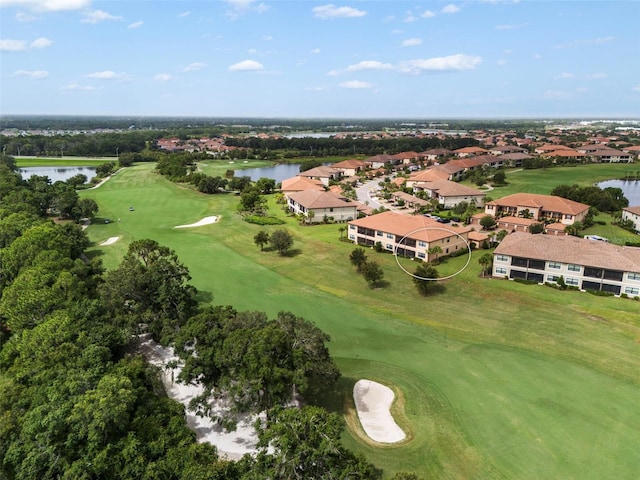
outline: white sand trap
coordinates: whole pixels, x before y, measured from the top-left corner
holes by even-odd
[[[119,239],[121,237],[117,236],[115,237],[111,237],[98,245],[103,246],[105,246],[110,245],[116,243]]]
[[[187,228],[203,226],[212,224],[217,222],[218,218],[218,216],[208,216],[197,222],[192,224],[177,226],[173,228]]]
[[[256,446],[258,439],[257,434],[253,426],[257,416],[248,416],[239,422],[236,431],[226,432],[208,417],[201,417],[186,409],[185,413],[188,426],[195,431],[198,443],[207,442],[216,446],[219,454],[229,459],[236,460],[240,459],[244,454],[257,452]],[[203,394],[203,388],[199,385],[188,384],[190,385],[178,384],[176,380],[182,368],[182,363],[174,353],[173,349],[163,347],[152,340],[149,335],[141,335],[140,340],[140,350],[149,363],[162,369],[162,382],[169,397],[183,404],[186,408],[193,397]],[[221,413],[221,408],[212,402],[212,412]],[[166,363],[176,361],[179,366],[175,368],[167,368]],[[264,418],[263,414],[260,418]]]
[[[358,381],[354,387],[354,398],[358,416],[365,432],[372,440],[382,443],[395,443],[403,440],[406,436],[402,429],[396,424],[390,412],[390,408],[394,399],[394,394],[391,389],[383,385],[373,381],[363,379]]]

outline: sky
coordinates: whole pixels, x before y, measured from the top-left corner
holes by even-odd
[[[476,0],[472,1],[266,0],[0,0],[0,115],[105,115],[303,118],[640,118],[640,1]]]

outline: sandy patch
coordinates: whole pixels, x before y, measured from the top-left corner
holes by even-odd
[[[217,222],[218,218],[218,216],[208,216],[197,222],[192,224],[177,226],[173,228],[186,228],[197,227],[207,225],[209,225]]]
[[[117,242],[120,238],[121,237],[117,236],[115,237],[111,237],[98,245],[103,246],[105,246],[113,244]]]
[[[390,412],[390,408],[394,399],[394,394],[391,389],[379,383],[363,379],[355,383],[354,390],[354,398],[357,411],[360,422],[365,432],[372,440],[382,443],[395,443],[404,440],[406,435],[395,422]]]
[[[216,446],[220,457],[224,456],[230,459],[240,459],[244,454],[257,452],[256,446],[258,438],[253,425],[257,417],[253,416],[243,418],[238,424],[235,432],[226,432],[208,417],[200,417],[186,408],[191,399],[203,393],[203,389],[200,385],[188,384],[190,385],[179,384],[175,382],[181,370],[182,365],[172,348],[166,348],[154,342],[149,335],[142,335],[140,339],[140,350],[149,363],[162,368],[162,375],[161,379],[168,396],[184,405],[187,423],[190,428],[195,431],[198,443],[208,442]],[[177,362],[178,366],[174,368],[167,368],[166,364],[172,361]],[[218,413],[222,409],[212,402],[212,411]]]

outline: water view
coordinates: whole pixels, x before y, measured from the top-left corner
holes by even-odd
[[[58,181],[66,181],[70,178],[78,174],[84,174],[89,182],[96,174],[96,167],[27,167],[18,169],[24,179],[27,179],[34,175],[50,177],[49,178],[53,184]]]
[[[256,181],[263,177],[274,179],[278,183],[282,182],[282,180],[296,176],[300,173],[300,164],[297,163],[293,164],[281,164],[270,167],[252,168],[241,170],[236,170],[234,175],[238,177],[245,176],[249,176],[252,181]]]
[[[629,206],[640,206],[640,181],[630,180],[611,180],[598,183],[598,186],[603,189],[608,187],[621,188],[625,196],[629,201]]]

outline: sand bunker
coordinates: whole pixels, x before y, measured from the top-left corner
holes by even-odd
[[[257,416],[247,416],[238,423],[236,431],[226,432],[208,417],[200,417],[186,409],[186,418],[188,426],[195,431],[198,443],[206,442],[216,445],[219,455],[235,460],[240,459],[244,454],[257,452],[256,446],[258,439],[257,434],[253,426]],[[181,403],[187,407],[191,399],[203,393],[203,388],[199,385],[187,385],[175,383],[181,369],[181,363],[172,348],[166,348],[154,342],[148,334],[140,337],[140,350],[149,363],[162,369],[162,382],[169,397]],[[178,366],[174,368],[167,368],[167,362],[176,361]],[[213,413],[219,413],[221,409],[215,404],[211,404]]]
[[[192,224],[176,226],[175,228],[186,228],[197,227],[212,224],[217,222],[218,218],[217,216],[208,216],[197,222]]]
[[[98,245],[103,246],[105,246],[110,245],[116,243],[119,239],[121,237],[117,236],[115,237],[111,237]]]
[[[354,387],[354,399],[359,419],[365,432],[372,440],[382,443],[395,443],[404,440],[406,435],[395,422],[390,412],[390,408],[394,399],[394,394],[391,389],[379,383],[364,379],[358,381]]]

